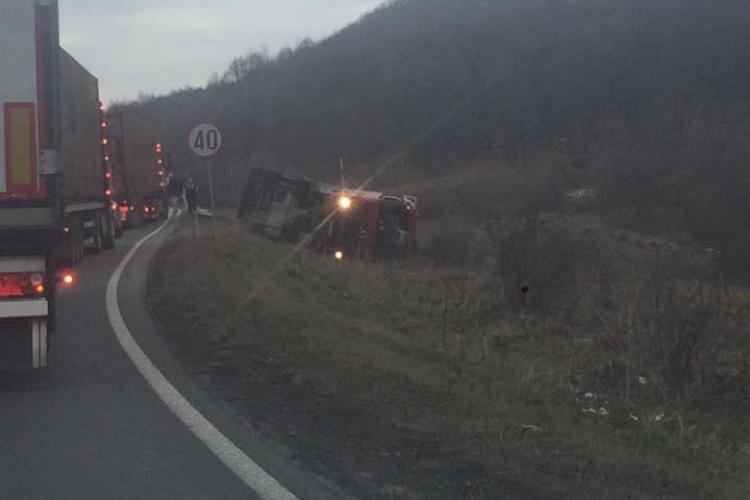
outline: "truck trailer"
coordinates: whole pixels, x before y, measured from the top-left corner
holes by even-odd
[[[158,139],[158,131],[152,123],[140,119],[134,114],[115,110],[107,113],[105,119],[110,140],[111,156],[111,168],[113,172],[113,197],[118,207],[119,222],[126,228],[135,228],[146,222],[151,222],[166,217],[166,206],[164,200],[164,192],[167,185],[167,159],[162,145]]]
[[[369,262],[407,258],[417,252],[418,198],[407,195],[395,195],[359,189],[348,189],[301,177],[285,175],[265,168],[256,168],[250,172],[248,180],[242,194],[238,215],[255,229],[274,239],[293,242],[306,241],[312,248],[338,260],[359,259]]]
[[[0,17],[0,139],[0,370],[40,369],[48,365],[48,338],[55,333],[55,296],[61,271],[77,263],[87,246],[94,253],[114,246],[116,227],[111,196],[111,176],[105,157],[106,140],[97,80],[59,46],[58,2],[51,0],[3,0],[3,11]]]

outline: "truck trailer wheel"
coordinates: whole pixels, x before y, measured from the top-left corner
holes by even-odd
[[[85,253],[85,245],[84,238],[85,240],[84,232],[80,225],[81,224],[76,223],[74,227],[72,238],[72,255],[73,253],[72,262],[72,266],[77,266],[83,261]]]
[[[94,255],[97,255],[101,253],[103,249],[103,239],[101,225],[97,224],[98,227],[96,228],[95,233],[93,239],[93,246],[91,250]]]
[[[114,234],[110,234],[112,235],[104,235],[102,245],[104,250],[111,250],[115,248],[115,238]]]
[[[102,245],[105,250],[110,250],[115,248],[116,242],[116,231],[114,222],[108,218],[104,218],[104,234],[102,240]]]
[[[85,249],[83,240],[81,239],[80,241],[76,241],[74,245],[75,245],[74,254],[73,265],[76,266],[80,264],[83,261],[85,253]]]

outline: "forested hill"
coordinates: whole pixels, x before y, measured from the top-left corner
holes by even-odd
[[[390,2],[328,39],[281,52],[277,57],[255,52],[238,59],[223,78],[216,78],[205,89],[187,90],[128,106],[128,111],[159,122],[179,168],[194,169],[184,138],[190,125],[203,120],[217,121],[225,131],[227,148],[222,159],[221,199],[234,200],[249,166],[262,165],[320,175],[335,175],[339,157],[364,168],[408,147],[408,156],[396,167],[430,175],[460,169],[472,162],[521,165],[531,158],[545,157],[551,171],[560,172],[560,189],[595,187],[608,202],[597,209],[609,211],[624,221],[654,230],[675,231],[710,240],[719,240],[743,227],[737,214],[750,212],[750,199],[744,194],[750,181],[750,2],[737,0],[402,0]]]

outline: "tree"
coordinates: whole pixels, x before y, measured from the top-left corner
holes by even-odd
[[[240,82],[246,80],[255,72],[269,63],[268,51],[265,48],[260,51],[250,51],[247,55],[236,58],[230,63],[229,67],[224,76],[224,80],[230,82]]]

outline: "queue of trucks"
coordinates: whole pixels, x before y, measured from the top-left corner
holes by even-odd
[[[140,141],[125,153],[126,123],[120,116],[106,114],[100,101],[98,80],[59,46],[58,7],[56,0],[4,0],[0,24],[0,197],[0,370],[38,369],[47,366],[49,338],[55,333],[56,289],[75,282],[74,268],[87,252],[95,254],[114,247],[124,225],[133,226],[163,213],[159,201],[166,177],[161,143]]]

